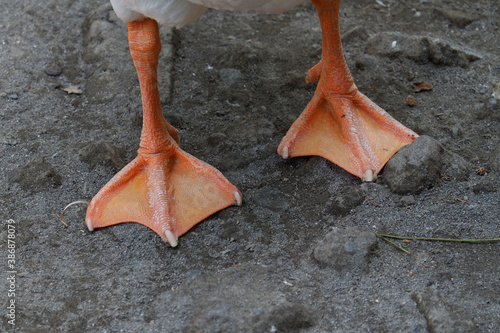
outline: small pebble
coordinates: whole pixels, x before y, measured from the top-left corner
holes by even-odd
[[[53,64],[52,65],[48,65],[44,70],[45,74],[49,75],[50,76],[58,76],[62,74],[62,69],[60,66]]]
[[[350,271],[360,269],[366,272],[368,268],[369,257],[376,247],[377,241],[375,234],[368,230],[361,230],[353,228],[333,228],[315,247],[313,254],[316,261],[322,265],[332,267],[338,271],[342,271],[346,270]]]
[[[413,195],[408,195],[401,197],[400,201],[401,205],[405,206],[409,206],[415,204],[416,202],[416,201]]]

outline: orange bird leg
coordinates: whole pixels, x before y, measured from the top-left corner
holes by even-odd
[[[319,82],[314,96],[303,112],[293,124],[279,145],[278,152],[284,158],[313,155],[322,156],[365,181],[373,181],[386,163],[401,147],[412,142],[418,135],[398,122],[359,91],[355,85],[343,56],[339,28],[339,12],[341,0],[311,0],[316,7],[321,24],[323,37],[322,48],[322,57],[319,63],[308,72],[306,82]]]
[[[158,57],[161,47],[157,21],[149,19],[129,23],[129,44],[132,57],[138,74],[142,96],[143,112],[143,125],[138,156],[111,179],[92,200],[86,213],[86,223],[89,230],[126,222],[136,222],[144,225],[153,230],[173,247],[177,245],[177,239],[195,225],[214,213],[234,204],[241,205],[241,193],[218,170],[188,154],[180,149],[177,143],[179,139],[178,131],[166,122],[162,113],[157,83],[157,73]]]

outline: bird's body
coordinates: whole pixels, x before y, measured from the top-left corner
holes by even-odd
[[[206,10],[210,8],[222,10],[253,10],[266,13],[280,13],[293,8],[305,0],[145,0],[111,0],[114,10],[121,19],[126,22],[130,22],[147,18],[152,18],[161,24],[176,27],[181,27],[194,21],[200,17]]]
[[[241,193],[218,170],[183,151],[179,146],[179,133],[163,118],[157,83],[157,63],[161,47],[158,23],[176,27],[180,27],[197,19],[209,8],[228,10],[253,10],[263,12],[277,13],[293,8],[305,0],[110,0],[119,18],[128,23],[130,52],[138,74],[143,104],[143,128],[138,156],[108,182],[92,200],[87,211],[86,224],[90,230],[125,222],[138,222],[155,231],[172,246],[176,246],[178,237],[211,214],[234,204],[241,205]],[[342,53],[338,20],[341,0],[311,0],[317,10],[322,29],[323,47],[321,61],[308,72],[306,78],[308,82],[318,82],[315,94],[303,112],[290,128],[278,148],[278,153],[285,158],[299,156],[318,155],[327,159],[366,181],[373,181],[390,157],[403,146],[410,143],[417,135],[398,122],[359,91],[354,83]]]

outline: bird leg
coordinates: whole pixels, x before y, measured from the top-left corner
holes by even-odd
[[[418,135],[397,121],[358,90],[353,80],[343,56],[339,28],[339,12],[341,0],[312,0],[317,10],[322,29],[322,57],[319,63],[307,72],[306,82],[318,82],[315,94],[303,112],[290,128],[278,147],[278,153],[284,158],[313,155],[322,156],[365,181],[373,181],[387,161],[403,146],[412,142]]]
[[[178,237],[185,233],[196,224],[212,214],[233,204],[241,205],[241,193],[218,170],[181,150],[178,144],[179,138],[178,131],[166,122],[162,113],[157,81],[157,72],[158,58],[161,48],[158,25],[156,21],[148,18],[143,21],[136,21],[128,23],[130,52],[138,74],[142,96],[143,114],[143,125],[138,156],[118,173],[98,192],[89,205],[86,216],[86,223],[89,230],[126,222],[136,222],[144,225],[153,230],[172,246],[176,246]]]

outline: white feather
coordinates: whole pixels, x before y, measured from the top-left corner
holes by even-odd
[[[194,21],[200,17],[208,8],[185,0],[111,0],[112,5],[118,17],[127,22],[149,18],[154,19],[161,24],[176,27],[180,27]]]
[[[305,0],[111,0],[112,5],[118,17],[127,22],[149,18],[156,19],[160,24],[178,27],[191,23],[197,19],[209,8],[225,10],[253,10],[261,12],[274,13],[279,13],[291,9]]]
[[[191,2],[205,6],[211,8],[223,10],[253,10],[261,12],[274,13],[280,13],[293,8],[305,0],[188,0]]]

